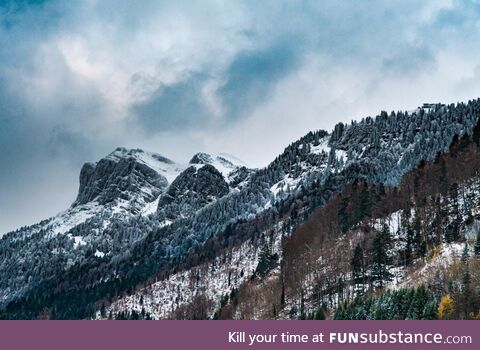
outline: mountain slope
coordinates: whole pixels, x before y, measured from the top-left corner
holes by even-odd
[[[211,318],[305,318],[320,314],[338,318],[362,318],[437,317],[436,311],[441,297],[452,294],[456,301],[455,318],[476,317],[480,303],[480,277],[477,267],[480,261],[474,254],[474,246],[480,226],[480,124],[470,136],[454,139],[447,153],[439,154],[431,163],[424,162],[404,175],[396,186],[355,182],[348,186],[324,206],[314,211],[307,221],[298,225],[291,235],[284,231],[285,223],[294,220],[305,208],[297,207],[264,230],[250,241],[224,249],[215,259],[172,274],[115,301],[105,309],[104,315],[120,318],[129,317],[177,318],[184,319]],[[416,304],[416,294],[423,295],[421,303],[428,304],[428,314],[414,309],[395,312],[395,298],[411,299]],[[465,278],[467,272],[470,277],[468,296],[465,291]],[[356,298],[368,295],[373,301],[363,303]],[[368,308],[378,299],[378,306]],[[399,290],[394,294],[389,294],[391,289]],[[377,242],[381,242],[379,254]],[[381,253],[385,257],[378,260]]]
[[[60,276],[74,266],[84,264],[96,264],[128,250],[133,243],[146,235],[147,231],[142,232],[137,230],[129,237],[121,236],[114,229],[106,233],[106,229],[112,225],[116,227],[120,223],[127,223],[131,220],[145,220],[144,216],[156,213],[160,199],[180,175],[185,173],[189,165],[176,163],[158,154],[136,149],[119,148],[95,163],[87,163],[82,167],[79,180],[80,184],[78,195],[71,207],[55,216],[38,224],[6,234],[0,241],[0,250],[3,258],[0,264],[0,304],[4,304],[22,295],[48,278]],[[241,168],[237,165],[230,163],[231,173]],[[219,195],[225,195],[229,191],[228,187]],[[182,215],[187,215],[184,209],[180,209]],[[212,165],[210,170],[219,173]]]
[[[182,317],[182,307],[197,297],[203,299],[202,315],[210,315],[216,303],[222,301],[227,290],[232,293],[254,275],[260,280],[278,286],[279,280],[268,276],[282,276],[284,267],[278,263],[286,260],[281,240],[302,236],[296,232],[318,208],[323,208],[354,184],[369,183],[377,186],[398,185],[402,177],[422,162],[434,160],[439,152],[446,152],[455,136],[471,135],[480,115],[480,102],[476,100],[469,103],[418,109],[412,113],[401,112],[388,114],[383,112],[375,118],[367,118],[349,125],[338,124],[330,135],[324,131],[312,132],[287,147],[283,153],[264,169],[252,170],[236,165],[228,157],[196,154],[189,165],[175,167],[170,161],[136,150],[117,150],[115,155],[96,164],[84,166],[79,196],[70,210],[98,205],[102,208],[99,213],[51,241],[51,232],[44,223],[9,234],[0,241],[3,263],[0,269],[4,304],[10,303],[4,310],[4,317],[32,318],[43,314],[53,318],[80,318],[93,317],[95,310],[117,298],[111,309],[115,313],[121,312],[122,296],[128,291],[140,291],[145,284],[155,290],[154,284],[170,283],[172,278],[193,279],[198,281],[190,286],[191,294],[171,292],[163,295],[169,303],[151,299],[160,308],[150,310],[157,317]],[[344,215],[340,223],[340,233],[350,229],[367,212],[368,206],[354,216]],[[27,255],[39,249],[38,242],[43,242],[41,248],[49,253],[25,264],[11,253],[15,251]],[[209,266],[222,285],[211,285],[204,266]],[[134,298],[125,311],[138,310],[137,293],[133,293]],[[301,269],[288,274],[300,282]],[[178,172],[169,179],[166,175],[173,165]],[[11,266],[30,272],[16,275]],[[344,212],[349,214],[350,204],[344,202]],[[33,278],[33,266],[40,270]],[[62,220],[66,222],[71,216],[68,212]],[[201,290],[210,290],[209,294],[202,296]],[[296,281],[293,288],[303,290]],[[265,316],[249,312],[254,318]],[[18,238],[31,237],[27,243]]]

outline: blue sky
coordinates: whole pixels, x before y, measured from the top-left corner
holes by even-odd
[[[65,208],[73,201],[77,190],[79,169],[84,162],[97,160],[118,146],[145,148],[183,162],[199,151],[232,153],[254,167],[266,165],[288,144],[310,130],[322,128],[330,130],[335,123],[375,114],[381,110],[412,109],[426,101],[454,102],[480,97],[480,2],[475,0],[387,1],[159,1],[95,0],[73,1],[0,1],[0,181],[0,233],[48,217]]]

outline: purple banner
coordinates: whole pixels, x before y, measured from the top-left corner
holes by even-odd
[[[41,348],[69,350],[100,349],[173,349],[177,350],[198,348],[215,350],[266,349],[437,349],[479,349],[479,323],[475,321],[1,321],[0,325],[1,343],[3,349],[26,349]]]

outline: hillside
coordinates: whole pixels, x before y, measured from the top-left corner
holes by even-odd
[[[81,170],[79,194],[71,208],[55,217],[5,235],[0,241],[2,318],[304,318],[314,315],[351,319],[351,302],[378,297],[387,290],[424,286],[422,292],[435,310],[442,297],[452,295],[457,301],[465,297],[465,284],[450,276],[457,260],[454,255],[467,242],[468,249],[459,267],[470,275],[469,292],[476,296],[473,251],[479,209],[477,183],[480,100],[454,105],[434,105],[408,112],[385,113],[348,124],[338,124],[330,134],[324,131],[311,132],[290,145],[266,169],[249,169],[232,157],[199,153],[187,164],[178,164],[155,153],[120,148],[96,163],[87,163]],[[435,281],[426,271],[433,263],[444,267],[446,273]],[[467,317],[478,308],[472,298],[472,304],[457,312],[454,317]],[[431,286],[439,281],[443,286],[434,291]]]

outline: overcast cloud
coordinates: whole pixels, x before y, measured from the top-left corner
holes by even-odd
[[[197,151],[232,153],[252,166],[264,166],[287,145],[310,130],[323,128],[329,130],[337,123],[376,114],[381,110],[412,109],[426,101],[454,102],[480,97],[480,2],[471,0],[391,1],[139,1],[127,0],[41,1],[0,1],[0,233],[52,216],[69,206],[76,194],[81,163],[99,159],[118,146],[137,147],[157,152],[178,161],[186,161]]]

